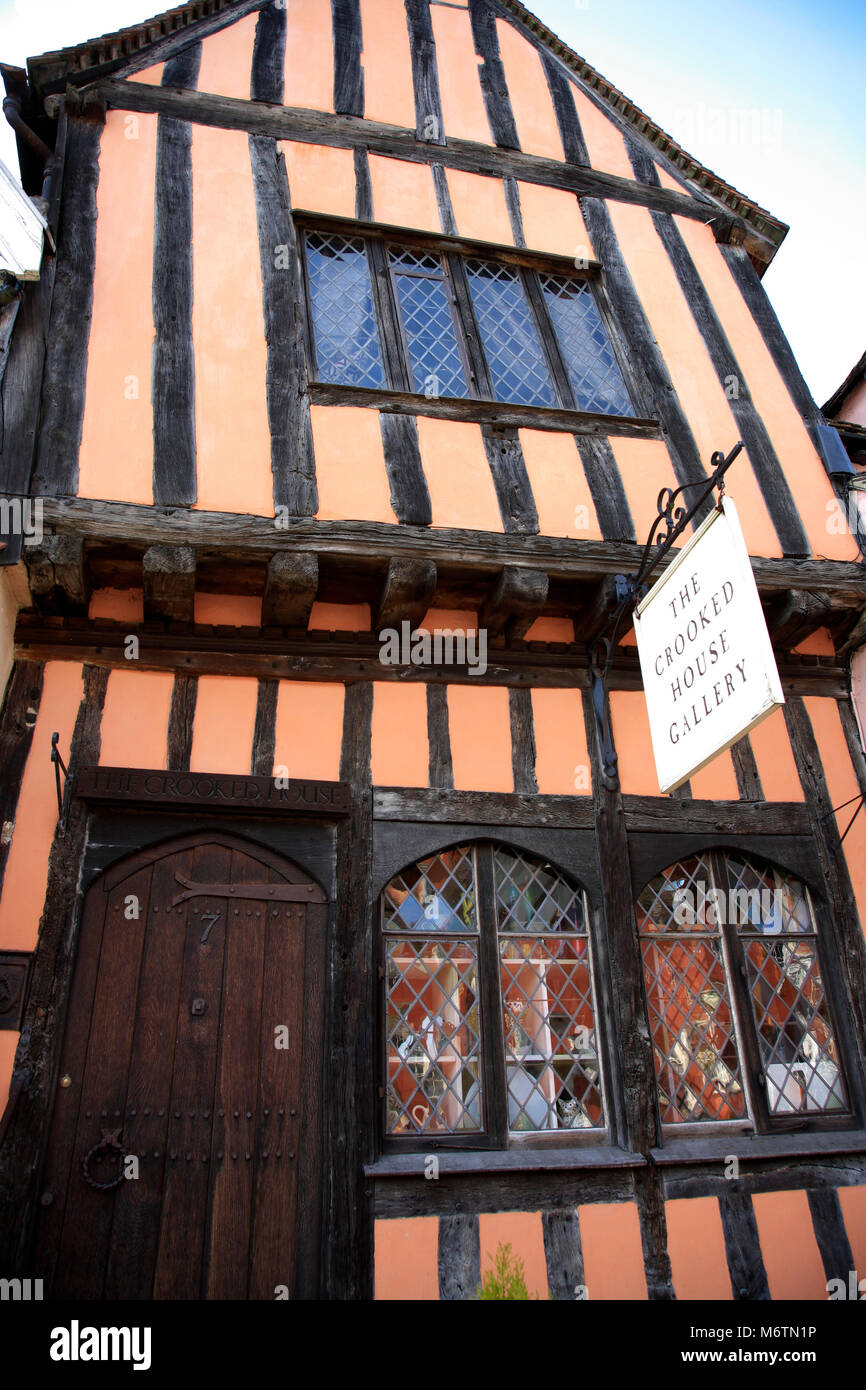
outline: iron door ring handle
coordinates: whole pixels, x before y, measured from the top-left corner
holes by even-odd
[[[86,1153],[82,1166],[85,1180],[92,1188],[99,1190],[109,1190],[119,1185],[124,1176],[122,1163],[119,1173],[112,1179],[100,1182],[90,1174],[90,1162],[99,1154],[113,1149],[120,1154],[123,1160],[126,1156],[124,1148],[119,1141],[120,1130],[112,1132],[104,1131],[101,1139]]]

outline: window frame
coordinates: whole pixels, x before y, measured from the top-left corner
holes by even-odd
[[[629,432],[658,424],[656,408],[650,407],[628,356],[628,352],[605,290],[602,267],[596,260],[577,270],[571,258],[472,240],[297,210],[294,214],[301,265],[304,331],[311,387],[350,393],[377,392],[381,389],[319,380],[307,255],[306,235],[317,232],[359,239],[365,243],[386,386],[380,394],[399,393],[430,400],[498,407],[505,411],[566,412],[592,420],[599,419],[626,426]],[[496,398],[466,276],[465,262],[471,258],[509,267],[517,272],[542,349],[554,401],[552,405],[533,405]],[[466,370],[469,395],[429,398],[413,388],[410,357],[389,252],[393,246],[435,256],[440,260],[459,351]],[[578,409],[556,332],[546,308],[538,276],[545,273],[588,284],[633,413],[627,414],[586,411]]]

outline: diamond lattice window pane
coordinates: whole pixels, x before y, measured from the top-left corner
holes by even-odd
[[[703,937],[664,937],[652,934],[642,940],[642,957],[662,1123],[741,1119],[747,1115],[729,994],[720,938],[707,935]]]
[[[386,386],[375,316],[368,262],[363,240],[313,233],[306,240],[318,379],[322,381],[378,388]]]
[[[483,1126],[481,1061],[476,942],[469,940],[386,937],[386,977],[387,1129],[390,1134],[449,1134],[480,1130]]]
[[[541,284],[545,300],[569,376],[578,410],[621,415],[634,415],[633,409],[594,297],[589,284],[561,277],[541,276]]]
[[[496,399],[501,401],[552,407],[556,402],[543,352],[527,298],[518,274],[512,269],[485,261],[469,260],[466,267],[471,294]]]
[[[440,263],[433,257],[406,252],[391,252],[391,260],[394,267],[398,301],[408,348],[414,390],[432,397],[466,397],[468,393],[465,372]]]
[[[729,894],[729,920],[745,932],[759,931],[763,934],[812,934],[816,931],[807,891],[800,881],[776,870],[770,866],[731,857],[728,861],[728,868],[733,880],[733,886]]]
[[[702,856],[695,856],[668,867],[650,881],[638,898],[636,906],[637,923],[641,934],[660,932],[691,932],[718,929],[721,901],[715,886],[709,861]]]
[[[494,853],[494,866],[498,928],[500,932],[585,932],[584,892],[571,884],[549,865],[519,852],[497,847]]]
[[[392,879],[384,892],[384,925],[386,930],[477,932],[476,902],[472,853],[467,846],[442,851],[403,870]]]
[[[814,939],[789,938],[771,942],[752,938],[744,942],[748,983],[758,1037],[769,1108],[772,1114],[847,1109],[847,1098],[816,952]]]
[[[516,1131],[539,1131],[598,1128],[605,1124],[594,1016],[588,939],[532,936],[500,939],[500,961],[510,1130]]]

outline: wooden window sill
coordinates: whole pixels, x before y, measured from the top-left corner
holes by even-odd
[[[777,1134],[732,1133],[728,1136],[700,1138],[673,1138],[663,1147],[653,1148],[650,1152],[654,1163],[661,1166],[725,1161],[730,1156],[745,1161],[829,1154],[866,1153],[866,1129],[849,1129],[806,1133],[795,1131]]]
[[[521,1172],[631,1169],[646,1166],[647,1160],[642,1156],[612,1145],[583,1147],[529,1149],[524,1146],[508,1150],[452,1150],[441,1148],[425,1153],[390,1154],[365,1167],[365,1177],[377,1179],[425,1178],[425,1164],[432,1154],[438,1161],[440,1175],[508,1174]]]

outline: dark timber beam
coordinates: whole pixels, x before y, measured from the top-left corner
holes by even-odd
[[[828,599],[821,595],[817,595],[801,590],[791,589],[780,601],[768,616],[768,628],[774,646],[781,650],[789,650],[833,617]]]
[[[315,554],[287,552],[279,552],[272,556],[268,564],[262,607],[262,626],[293,627],[306,629],[318,586],[318,562]]]
[[[513,566],[506,566],[502,571],[491,594],[485,602],[479,617],[479,627],[487,629],[489,638],[501,636],[507,632],[510,639],[522,638],[540,613],[547,599],[548,589],[548,578],[546,574]]]
[[[193,621],[196,566],[196,554],[191,546],[153,545],[145,552],[142,565],[144,609],[145,619],[187,622]]]
[[[89,599],[89,589],[85,572],[83,538],[72,535],[47,535],[38,547],[24,547],[23,554],[27,567],[31,594],[38,609],[45,613],[86,613]]]
[[[615,577],[607,574],[596,586],[588,600],[585,608],[574,617],[575,640],[588,643],[593,641],[605,627],[618,602]],[[620,634],[624,637],[627,628]]]
[[[390,627],[398,628],[402,621],[409,621],[412,630],[420,623],[429,608],[437,584],[437,571],[434,562],[392,559],[389,563],[374,621],[374,630]]]

